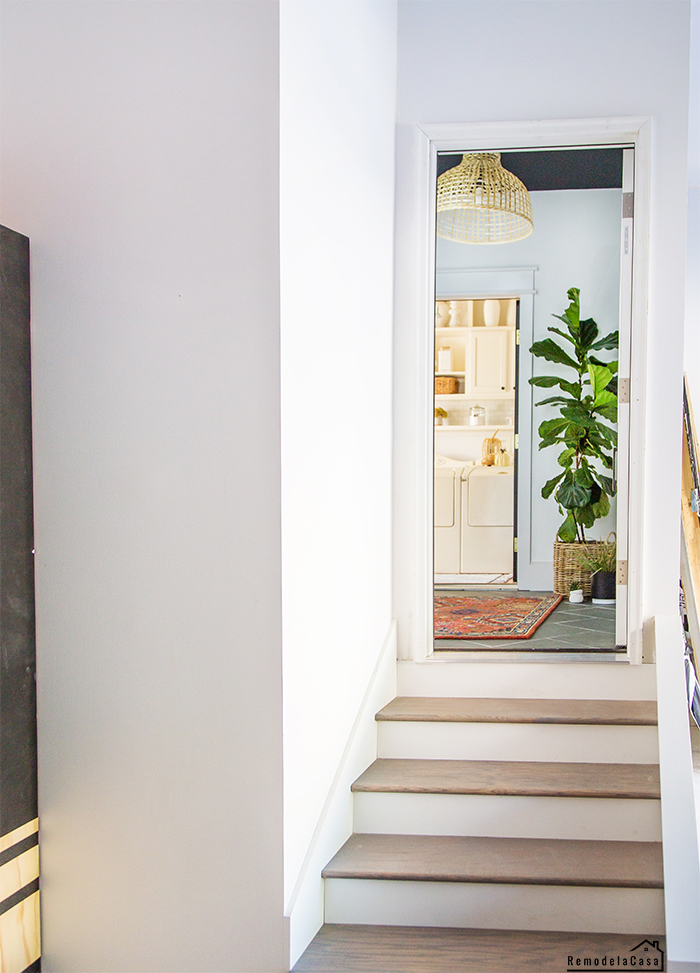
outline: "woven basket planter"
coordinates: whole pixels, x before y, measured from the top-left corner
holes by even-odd
[[[597,541],[589,541],[584,545],[578,542],[564,543],[566,542],[554,541],[554,548],[553,562],[554,570],[554,593],[566,595],[571,591],[572,582],[579,582],[585,598],[591,596],[591,572],[586,569],[579,563],[578,556],[584,550],[592,551],[603,542]]]
[[[458,379],[454,377],[445,376],[435,377],[435,394],[453,394],[458,392]]]

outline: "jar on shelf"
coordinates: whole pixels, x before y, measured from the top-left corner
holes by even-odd
[[[496,465],[496,456],[501,453],[502,445],[501,440],[494,436],[484,439],[482,446],[482,465],[487,466],[492,466]]]

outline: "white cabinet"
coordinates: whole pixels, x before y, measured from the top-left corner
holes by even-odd
[[[512,397],[515,387],[515,329],[508,327],[487,328],[481,327],[464,328],[436,328],[436,358],[438,350],[450,348],[452,355],[452,370],[448,372],[438,372],[436,363],[436,375],[448,375],[458,379],[458,392],[447,395],[436,395],[438,404],[456,397],[476,399],[506,399]]]
[[[491,396],[500,397],[509,395],[513,392],[514,364],[515,343],[513,330],[509,328],[473,328],[468,330],[466,337],[465,374],[465,394],[481,397]]]

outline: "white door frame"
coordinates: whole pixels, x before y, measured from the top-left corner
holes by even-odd
[[[631,319],[632,341],[629,376],[631,404],[619,406],[629,410],[629,541],[627,562],[628,656],[631,663],[642,662],[642,535],[644,460],[645,364],[647,312],[651,120],[645,117],[620,118],[399,126],[397,134],[397,169],[394,362],[394,604],[399,626],[399,658],[426,661],[432,653],[432,493],[433,489],[432,350],[435,290],[435,189],[437,153],[471,150],[625,145],[635,147],[634,252]]]

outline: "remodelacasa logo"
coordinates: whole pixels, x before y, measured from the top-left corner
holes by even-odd
[[[646,939],[629,951],[629,955],[613,955],[607,954],[601,957],[567,955],[567,973],[576,973],[583,969],[595,969],[616,970],[620,969],[637,970],[646,969],[664,971],[664,952],[660,949],[658,940],[651,941]]]

